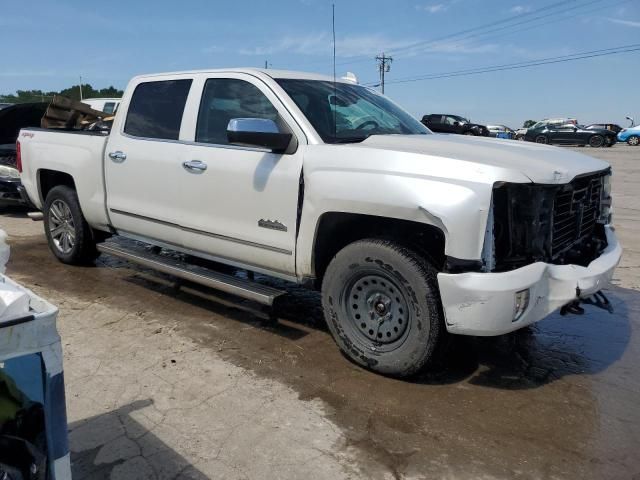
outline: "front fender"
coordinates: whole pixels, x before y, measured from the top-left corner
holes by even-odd
[[[297,272],[302,276],[313,276],[313,251],[318,223],[323,214],[333,212],[361,214],[419,222],[439,228],[445,234],[445,255],[463,259],[480,259],[491,198],[491,185],[468,182],[449,182],[421,177],[377,172],[318,170],[305,175],[305,190],[297,249]]]

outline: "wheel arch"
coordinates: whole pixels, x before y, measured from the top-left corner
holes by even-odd
[[[55,186],[63,185],[76,190],[76,185],[72,175],[65,172],[54,170],[44,169],[40,169],[37,173],[38,188],[40,199],[43,206],[49,193]]]
[[[333,211],[322,214],[318,220],[313,241],[313,248],[311,261],[312,273],[316,281],[316,285],[320,285],[326,269],[331,260],[341,249],[354,242],[368,238],[376,238],[396,241],[401,245],[412,249],[425,256],[439,270],[443,270],[446,259],[445,250],[446,239],[445,232],[440,228],[432,224],[366,214],[338,212]]]

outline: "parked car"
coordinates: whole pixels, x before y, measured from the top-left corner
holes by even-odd
[[[489,131],[489,136],[499,138],[505,138],[510,139],[515,138],[515,131],[508,127],[504,125],[488,125],[486,126]]]
[[[622,127],[616,124],[591,124],[585,127],[585,128],[589,130],[608,130],[612,131],[617,135],[622,129]]]
[[[446,114],[432,114],[423,116],[422,123],[434,132],[443,133],[448,133],[478,136],[489,136],[489,131],[486,126],[472,123],[467,119],[461,116]]]
[[[640,126],[631,127],[623,129],[618,133],[617,137],[618,141],[625,142],[632,146],[636,146],[640,145]]]
[[[613,131],[602,129],[587,129],[582,126],[570,124],[561,125],[549,124],[539,122],[533,127],[528,129],[525,135],[525,140],[538,143],[547,144],[591,146],[595,148],[600,147],[609,147],[616,143],[616,135]]]
[[[47,107],[48,103],[25,103],[10,106],[0,111],[0,207],[12,205],[26,205],[26,196],[20,195],[21,185],[16,163],[16,142],[20,129],[26,127],[40,126],[40,121]]]
[[[95,98],[91,99],[83,99],[82,102],[88,105],[92,108],[96,110],[101,111],[108,114],[114,114],[116,111],[121,101],[121,98]]]
[[[252,275],[230,276],[142,248],[136,243],[118,241],[118,236],[320,289],[327,326],[343,353],[361,366],[389,375],[407,376],[430,363],[447,330],[456,334],[490,336],[508,333],[537,321],[566,304],[573,305],[607,286],[622,252],[610,223],[610,166],[603,161],[568,150],[452,135],[435,135],[396,104],[363,86],[314,74],[253,69],[234,69],[175,73],[135,77],[128,86],[109,135],[98,132],[72,132],[28,128],[20,133],[22,180],[31,200],[43,210],[45,234],[52,253],[63,263],[80,264],[93,261],[97,250],[271,306],[284,291],[251,281]],[[114,240],[102,242],[107,235],[116,235]]]

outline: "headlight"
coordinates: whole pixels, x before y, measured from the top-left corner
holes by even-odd
[[[8,178],[13,179],[19,179],[20,177],[19,173],[17,169],[12,167],[0,165],[0,177]]]
[[[601,193],[601,203],[599,223],[607,225],[612,223],[612,208],[611,185],[611,175],[607,175],[603,177],[603,183]]]

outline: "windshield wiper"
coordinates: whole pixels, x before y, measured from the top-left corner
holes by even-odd
[[[333,139],[333,143],[359,143],[369,138],[369,135],[365,136],[343,137],[338,137]]]

